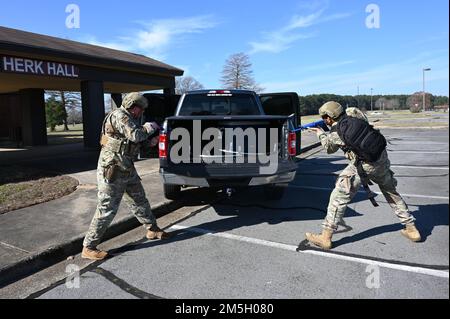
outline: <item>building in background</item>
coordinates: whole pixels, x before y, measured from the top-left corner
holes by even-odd
[[[109,93],[115,104],[121,105],[122,93],[138,91],[163,90],[165,94],[175,94],[175,77],[184,75],[182,70],[145,56],[77,42],[8,28],[0,27],[0,139],[19,141],[26,146],[47,145],[44,90],[81,92],[83,117],[84,143],[86,147],[98,148],[101,127],[105,114],[104,94]]]

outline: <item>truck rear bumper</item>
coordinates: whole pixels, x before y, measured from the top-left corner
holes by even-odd
[[[163,184],[181,185],[190,186],[207,187],[230,186],[255,186],[273,184],[283,184],[291,182],[295,177],[296,171],[285,172],[278,174],[267,176],[260,176],[240,178],[215,178],[193,177],[184,176],[166,172],[162,168],[160,172]]]

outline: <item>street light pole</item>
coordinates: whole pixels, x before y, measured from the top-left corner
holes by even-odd
[[[371,111],[373,111],[373,88],[371,88]]]
[[[426,71],[430,71],[432,69],[430,68],[423,68],[423,110],[425,113],[426,109],[426,101],[425,84],[425,73]]]
[[[360,95],[359,84],[357,87],[357,99],[356,97],[357,101],[357,106],[359,109],[359,93]]]

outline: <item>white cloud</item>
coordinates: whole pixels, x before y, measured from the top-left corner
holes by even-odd
[[[127,45],[115,42],[104,42],[98,41],[96,37],[92,36],[87,36],[80,40],[83,42],[88,43],[94,45],[105,47],[117,50],[127,50],[129,47]]]
[[[175,42],[179,42],[186,34],[192,34],[201,33],[218,25],[217,19],[212,15],[197,16],[177,19],[166,19],[156,20],[149,22],[138,22],[141,28],[131,32],[131,35],[124,37],[118,37],[113,41],[104,42],[98,40],[94,37],[87,37],[84,41],[91,44],[108,47],[110,48],[138,53],[157,59],[164,59],[167,51]]]
[[[300,28],[306,28],[311,26],[317,23],[319,19],[325,10],[323,9],[322,9],[314,13],[304,16],[295,15],[291,18],[291,22],[287,26],[283,28],[283,31],[289,31],[294,30]]]
[[[261,41],[253,41],[249,43],[251,47],[249,54],[253,54],[261,52],[278,53],[289,49],[293,43],[299,40],[311,38],[317,36],[318,32],[301,33],[295,32],[300,29],[305,29],[315,25],[335,20],[347,18],[352,14],[348,13],[341,13],[324,16],[323,15],[327,8],[321,8],[314,12],[306,15],[294,15],[288,24],[277,30],[263,33]],[[319,6],[319,4],[315,4],[313,7]]]
[[[291,44],[299,40],[304,39],[308,39],[316,36],[316,33],[302,34],[288,34],[285,32],[276,31],[276,32],[267,33],[264,36],[265,41],[261,42],[249,42],[253,49],[249,52],[252,54],[260,52],[279,53],[286,50],[290,48]]]
[[[370,94],[370,88],[374,88],[374,93],[378,94],[401,93],[406,94],[421,90],[422,80],[422,66],[428,66],[432,68],[431,72],[427,72],[427,86],[431,92],[435,93],[448,95],[449,72],[448,59],[448,54],[439,54],[437,50],[436,52],[424,52],[409,59],[372,67],[356,72],[341,72],[321,74],[305,77],[304,80],[268,82],[260,84],[268,91],[280,92],[281,91],[295,91],[302,95],[326,93],[344,94],[348,94],[352,95],[356,94],[356,88],[359,84],[361,94]],[[446,87],[443,92],[443,87]]]

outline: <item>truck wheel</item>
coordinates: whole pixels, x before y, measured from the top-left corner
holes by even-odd
[[[285,190],[286,188],[285,186],[277,185],[266,185],[268,186],[264,186],[264,195],[266,199],[271,200],[281,200],[284,195]]]
[[[175,200],[180,198],[181,196],[181,187],[180,185],[164,184],[163,186],[164,190],[164,194],[167,199]]]

